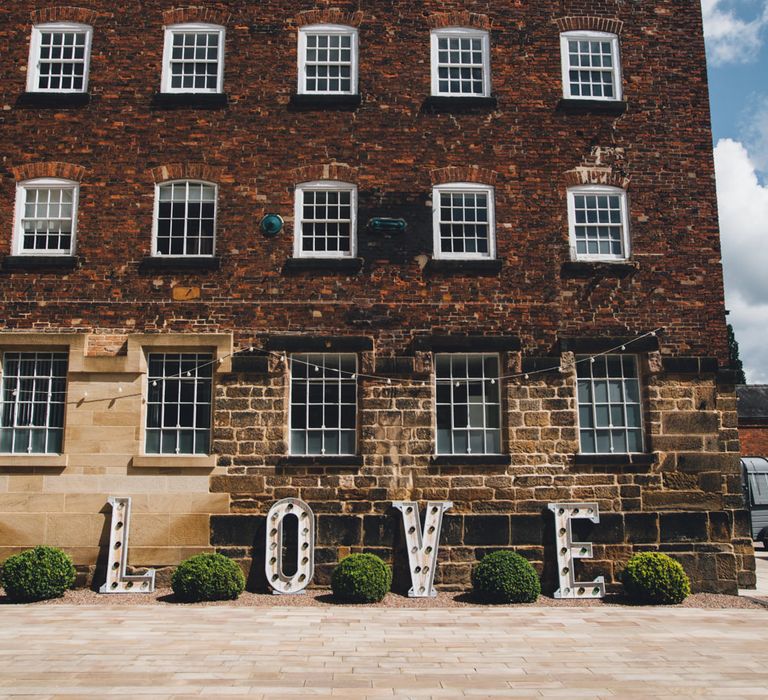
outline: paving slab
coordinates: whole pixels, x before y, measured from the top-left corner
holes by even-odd
[[[265,608],[170,606],[143,607],[43,605],[9,606],[0,607],[0,698],[136,698],[140,700],[218,697],[278,698],[323,697],[356,698],[564,697],[569,698],[768,697],[768,664],[764,663],[768,636],[768,609],[620,608],[464,607],[460,608],[402,609],[347,607]]]

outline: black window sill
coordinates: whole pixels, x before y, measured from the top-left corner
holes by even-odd
[[[627,109],[627,102],[619,100],[599,100],[572,98],[563,98],[558,102],[557,109],[559,111],[571,114],[604,114],[619,115],[625,113]]]
[[[534,372],[553,371],[559,371],[561,361],[559,357],[522,357],[522,371],[526,373]]]
[[[425,274],[473,275],[471,276],[486,275],[498,275],[502,268],[502,261],[497,259],[458,260],[452,259],[430,259],[424,269]]]
[[[317,271],[329,273],[343,273],[354,274],[358,273],[362,270],[364,263],[364,258],[347,258],[289,258],[285,263],[283,269],[284,273],[311,271]]]
[[[519,337],[515,336],[445,335],[429,335],[415,338],[410,345],[413,351],[450,352],[515,352],[521,350],[521,342]]]
[[[309,94],[292,94],[289,104],[289,110],[298,112],[309,111],[355,111],[361,104],[361,94],[325,94],[321,95]]]
[[[143,272],[148,271],[181,270],[218,270],[220,267],[220,258],[216,257],[146,257],[139,263],[139,271]]]
[[[511,456],[507,454],[501,455],[468,455],[439,455],[430,457],[430,465],[435,466],[506,466],[511,465]]]
[[[611,336],[607,337],[559,337],[560,352],[573,352],[578,354],[601,353],[625,346],[628,352],[651,352],[659,350],[659,341],[658,336],[648,336],[641,338],[634,336]]]
[[[269,373],[269,358],[256,352],[250,352],[246,350],[234,354],[231,359],[231,363],[232,373],[242,373],[266,375]]]
[[[634,453],[630,454],[574,454],[574,465],[582,467],[635,467],[646,468],[652,466],[656,460],[656,455],[651,453]]]
[[[3,261],[2,266],[4,270],[52,270],[50,271],[64,270],[68,271],[76,268],[78,264],[78,260],[77,256],[30,256],[18,255],[20,256],[6,256]]]
[[[16,107],[23,108],[70,109],[85,106],[89,104],[91,100],[91,94],[86,92],[80,93],[71,93],[67,92],[59,93],[33,92],[25,92],[20,95],[16,102]]]
[[[271,335],[266,338],[265,349],[270,351],[299,352],[369,352],[373,350],[373,341],[370,337],[358,336],[329,336],[307,335]]]
[[[592,276],[623,278],[635,273],[639,270],[639,263],[628,261],[618,262],[596,261],[567,261],[562,264],[561,269],[561,276],[578,278],[581,277],[594,277]]]
[[[352,456],[286,456],[278,461],[278,467],[362,467],[363,463],[363,457],[358,455]]]
[[[431,96],[426,98],[422,105],[422,112],[433,113],[481,113],[495,110],[498,106],[498,101],[496,97],[482,97],[458,96],[454,97],[444,96]]]
[[[228,97],[226,93],[155,93],[152,98],[151,107],[158,109],[166,109],[170,110],[179,109],[203,109],[208,110],[223,109],[228,107]]]

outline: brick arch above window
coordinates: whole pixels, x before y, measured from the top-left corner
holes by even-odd
[[[30,163],[14,167],[11,170],[17,182],[41,178],[55,178],[68,180],[77,182],[81,182],[86,172],[86,168],[82,166],[64,162],[52,161],[50,162],[40,162]]]
[[[624,173],[610,168],[579,167],[564,173],[564,179],[567,187],[573,187],[583,185],[605,185],[618,187],[625,190],[629,188],[631,178]]]
[[[452,12],[441,12],[429,14],[428,22],[431,29],[436,29],[448,27],[458,27],[473,28],[487,30],[491,30],[491,21],[488,15],[463,11],[456,11]]]
[[[554,20],[560,32],[575,31],[583,30],[590,31],[600,31],[620,35],[623,28],[623,22],[617,18],[600,17],[592,16],[567,16]]]
[[[358,169],[342,163],[331,163],[329,164],[318,164],[305,166],[297,168],[292,171],[293,182],[297,184],[305,182],[328,180],[355,183],[358,179]]]
[[[445,168],[434,169],[430,171],[431,182],[433,186],[447,183],[458,182],[464,182],[482,184],[492,186],[496,184],[499,178],[499,173],[492,170],[476,166],[450,166]]]
[[[364,15],[362,11],[347,12],[336,8],[325,8],[299,12],[294,19],[295,27],[301,27],[316,24],[329,24],[359,27],[362,23]]]
[[[210,165],[205,163],[185,162],[160,165],[152,168],[148,171],[155,183],[160,183],[172,180],[200,180],[217,183],[221,182],[225,179],[223,169],[219,167]]]
[[[168,9],[163,12],[163,25],[166,26],[170,25],[196,22],[214,24],[224,26],[230,21],[231,14],[228,10],[218,7],[187,6]]]
[[[93,26],[99,18],[108,14],[91,9],[71,6],[51,6],[34,10],[31,14],[31,20],[34,25],[46,23],[59,22],[71,22],[81,24],[85,24]]]

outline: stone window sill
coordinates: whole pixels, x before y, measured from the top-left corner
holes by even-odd
[[[292,94],[288,108],[292,111],[355,111],[361,104],[361,94]]]
[[[18,467],[41,468],[49,468],[66,467],[68,464],[68,455],[64,454],[41,454],[37,455],[7,454],[0,454],[0,467]]]
[[[216,467],[217,455],[175,455],[159,454],[157,455],[135,455],[132,459],[131,467],[138,468],[195,468],[208,469]]]
[[[639,467],[646,468],[652,466],[656,460],[656,455],[652,453],[633,453],[629,454],[574,454],[574,466],[607,467]]]
[[[596,100],[572,98],[563,98],[558,102],[557,109],[559,111],[571,114],[603,114],[620,115],[627,111],[627,102],[619,100]]]
[[[228,97],[226,93],[162,93],[158,92],[153,95],[151,105],[154,109],[165,109],[169,110],[180,109],[206,109],[211,110],[220,109],[224,109],[228,107]]]
[[[434,95],[425,99],[422,108],[422,112],[435,113],[481,113],[493,111],[498,108],[498,101],[496,97],[492,97],[434,96]]]
[[[435,455],[430,458],[430,464],[433,466],[507,466],[511,464],[511,456],[507,454],[497,455],[468,455]]]
[[[565,261],[561,267],[561,277],[609,277],[624,278],[638,271],[640,266],[637,262],[629,261],[608,262],[608,261],[577,261]]]
[[[363,457],[359,455],[345,456],[331,455],[333,456],[287,456],[278,461],[278,466],[284,467],[362,467],[363,463]]]
[[[364,263],[363,258],[355,257],[356,258],[348,257],[344,258],[289,258],[285,263],[283,270],[286,273],[309,271],[318,271],[331,274],[344,273],[355,274],[361,271]]]
[[[77,256],[53,255],[49,256],[27,255],[15,255],[11,256],[6,256],[3,260],[2,266],[4,270],[49,270],[53,271],[60,270],[64,271],[73,270],[77,267],[78,261]]]
[[[447,259],[430,259],[424,269],[424,273],[431,274],[464,275],[470,276],[489,275],[495,275],[499,274],[502,268],[502,261],[497,259],[469,259],[465,260]]]
[[[412,350],[417,351],[446,352],[515,352],[521,350],[521,342],[518,336],[496,336],[490,335],[486,336],[474,335],[431,335],[416,337],[411,344]]]
[[[16,102],[16,107],[23,108],[66,109],[75,108],[85,106],[89,104],[91,100],[91,94],[86,92],[80,93],[72,93],[66,92],[58,93],[36,92],[25,92],[20,95]]]
[[[218,270],[220,267],[220,257],[175,257],[153,256],[144,258],[140,261],[139,268],[141,272],[148,271],[177,270]]]

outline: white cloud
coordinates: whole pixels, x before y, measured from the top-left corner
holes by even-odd
[[[762,95],[753,95],[746,109],[740,125],[744,140],[748,148],[752,160],[758,170],[768,174],[768,95]]]
[[[763,43],[768,25],[768,0],[702,0],[704,27],[708,56],[712,65],[720,65],[730,63],[746,63],[755,59]],[[753,19],[743,19],[734,7],[751,5]]]
[[[721,139],[714,150],[717,182],[727,307],[731,310],[730,320],[733,324],[749,382],[768,383],[768,186],[761,184],[749,153],[742,143],[729,139]]]

